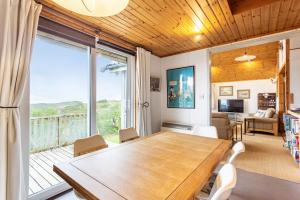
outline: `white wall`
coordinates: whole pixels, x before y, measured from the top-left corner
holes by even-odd
[[[153,133],[158,132],[160,131],[161,123],[161,92],[151,92],[150,98],[151,112],[151,117],[152,131]],[[161,78],[161,67],[160,58],[156,56],[152,55],[151,56],[150,63],[151,67],[150,72],[150,76]]]
[[[295,103],[291,104],[291,108],[300,108],[300,49],[296,49],[299,48],[300,48],[300,37],[292,37],[294,38],[290,38],[290,82],[290,92],[294,94],[294,102]]]
[[[269,79],[266,79],[262,80],[257,80],[243,81],[231,82],[213,83],[212,86],[212,90],[214,99],[212,107],[213,111],[217,111],[218,105],[218,99],[237,99],[237,90],[244,89],[250,89],[250,99],[245,99],[244,102],[244,112],[247,113],[254,113],[258,110],[257,103],[257,94],[260,93],[276,93],[276,84],[272,84],[270,80]],[[222,86],[233,86],[233,92],[234,90],[233,96],[219,96],[219,87]]]
[[[161,91],[161,118],[162,122],[167,121],[177,122],[187,124],[193,124],[210,125],[210,77],[209,58],[209,54],[207,49],[204,50],[200,50],[187,53],[179,54],[172,56],[161,58],[161,74],[162,78]],[[166,69],[195,65],[195,109],[185,109],[167,108],[167,92]]]

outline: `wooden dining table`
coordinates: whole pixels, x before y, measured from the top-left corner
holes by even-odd
[[[101,150],[75,158],[66,163],[61,163],[53,165],[53,170],[77,191],[83,195],[87,199],[114,200],[151,200],[174,199],[178,200],[193,199],[194,197],[205,184],[213,172],[214,169],[222,159],[231,146],[231,141],[209,138],[186,134],[170,132],[164,132],[118,145],[114,147]]]

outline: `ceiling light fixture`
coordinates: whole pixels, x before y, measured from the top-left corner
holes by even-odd
[[[203,38],[203,34],[199,33],[201,34],[196,35],[195,38],[195,39],[197,42]]]
[[[128,4],[129,0],[71,0],[73,1],[67,0],[51,0],[54,2],[67,9],[80,14],[89,16],[100,17],[105,17],[115,15],[125,9]]]
[[[257,57],[254,55],[248,55],[246,51],[245,52],[243,56],[236,57],[235,60],[235,61],[240,62],[248,61],[249,62],[255,59]]]

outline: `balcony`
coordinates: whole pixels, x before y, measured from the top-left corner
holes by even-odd
[[[36,194],[40,192],[48,189],[64,181],[54,172],[52,168],[55,163],[63,162],[67,161],[73,157],[73,145],[68,146],[60,147],[49,150],[31,154],[30,156],[29,177],[29,196]]]
[[[64,181],[52,171],[53,164],[61,162],[65,162],[72,158],[73,158],[73,142],[80,138],[88,137],[87,124],[87,114],[68,114],[66,115],[60,115],[44,117],[31,117],[30,122],[30,155],[29,178],[29,197],[43,191],[50,189]],[[104,134],[103,136],[109,145],[112,145],[118,141],[118,133],[116,132],[113,134]],[[113,122],[107,123],[112,124]]]

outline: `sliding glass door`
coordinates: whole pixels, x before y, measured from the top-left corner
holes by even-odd
[[[128,123],[126,122],[129,120],[127,116],[127,111],[131,108],[128,104],[128,91],[126,91],[130,89],[128,82],[128,57],[112,52],[102,48],[97,49],[96,86],[96,126],[98,131],[104,138],[108,143],[119,143],[119,139],[118,132],[121,128],[126,128]]]
[[[54,163],[66,161],[73,157],[72,145],[75,140],[89,136],[88,118],[89,98],[89,52],[87,47],[57,38],[39,34],[36,39],[30,67],[30,142],[29,191],[29,195],[33,195],[49,189],[61,183],[62,179],[53,172],[52,167]]]
[[[134,91],[134,75],[134,56],[128,55],[106,47],[100,46],[95,49],[40,32],[37,37],[34,46],[30,68],[30,99],[27,105],[30,104],[30,111],[26,115],[30,115],[29,146],[30,153],[29,168],[29,200],[42,199],[46,199],[69,188],[69,186],[57,175],[52,171],[53,164],[67,161],[73,157],[73,145],[74,141],[80,138],[84,138],[90,135],[98,133],[102,135],[109,145],[120,142],[118,134],[119,129],[133,126],[134,112],[133,107]]]

